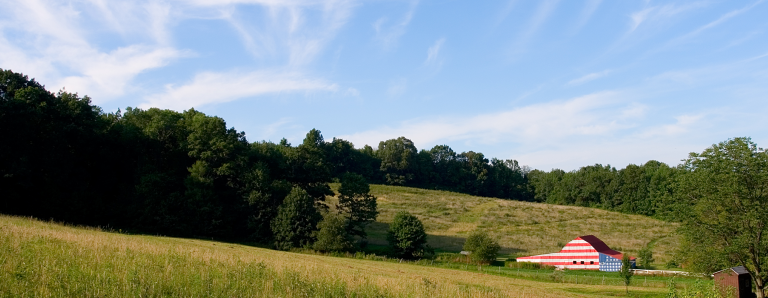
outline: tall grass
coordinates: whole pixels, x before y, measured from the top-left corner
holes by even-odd
[[[78,228],[24,218],[0,216],[0,297],[559,297],[582,296],[578,291],[593,291],[594,286],[547,283],[503,277],[485,272],[465,272],[421,265],[291,253],[218,242],[103,232],[92,228]],[[607,295],[620,294],[623,288],[613,286],[598,286],[599,292]],[[661,290],[638,288],[637,291],[651,297],[663,295]]]

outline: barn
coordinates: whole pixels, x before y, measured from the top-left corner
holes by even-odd
[[[560,252],[540,255],[516,258],[517,262],[531,262],[554,266],[560,268],[590,270],[597,270],[611,272],[615,272],[621,270],[623,254],[611,249],[602,241],[598,238],[592,235],[578,237],[565,245]],[[636,258],[630,257],[632,268],[635,268]]]

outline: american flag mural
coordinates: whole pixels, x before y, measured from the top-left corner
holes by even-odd
[[[553,266],[560,268],[595,270],[614,272],[620,270],[622,265],[621,260],[623,256],[622,253],[610,249],[603,241],[592,235],[578,237],[566,244],[560,252],[548,254],[516,258],[517,262],[533,262]],[[630,257],[633,269],[635,266],[635,257]]]

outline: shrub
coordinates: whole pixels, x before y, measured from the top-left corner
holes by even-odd
[[[422,222],[416,217],[405,211],[401,211],[396,214],[388,232],[387,239],[391,247],[392,251],[396,256],[406,258],[416,258],[425,256],[427,254],[426,241],[426,234]]]
[[[324,252],[336,252],[349,251],[353,249],[353,239],[346,230],[347,224],[347,220],[344,216],[330,212],[325,215],[323,220],[318,225],[317,240],[313,245],[313,249]]]
[[[499,243],[494,239],[491,238],[485,231],[479,230],[475,230],[469,235],[464,244],[463,250],[471,252],[470,256],[473,260],[481,262],[491,262],[495,260],[500,247]]]

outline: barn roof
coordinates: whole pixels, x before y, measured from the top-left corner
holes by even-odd
[[[605,254],[617,259],[621,260],[623,257],[623,253],[610,249],[607,244],[606,244],[600,239],[593,235],[587,235],[585,236],[581,236],[576,238],[575,240],[583,240],[589,243],[597,252]],[[631,261],[635,259],[635,257],[630,257]]]

